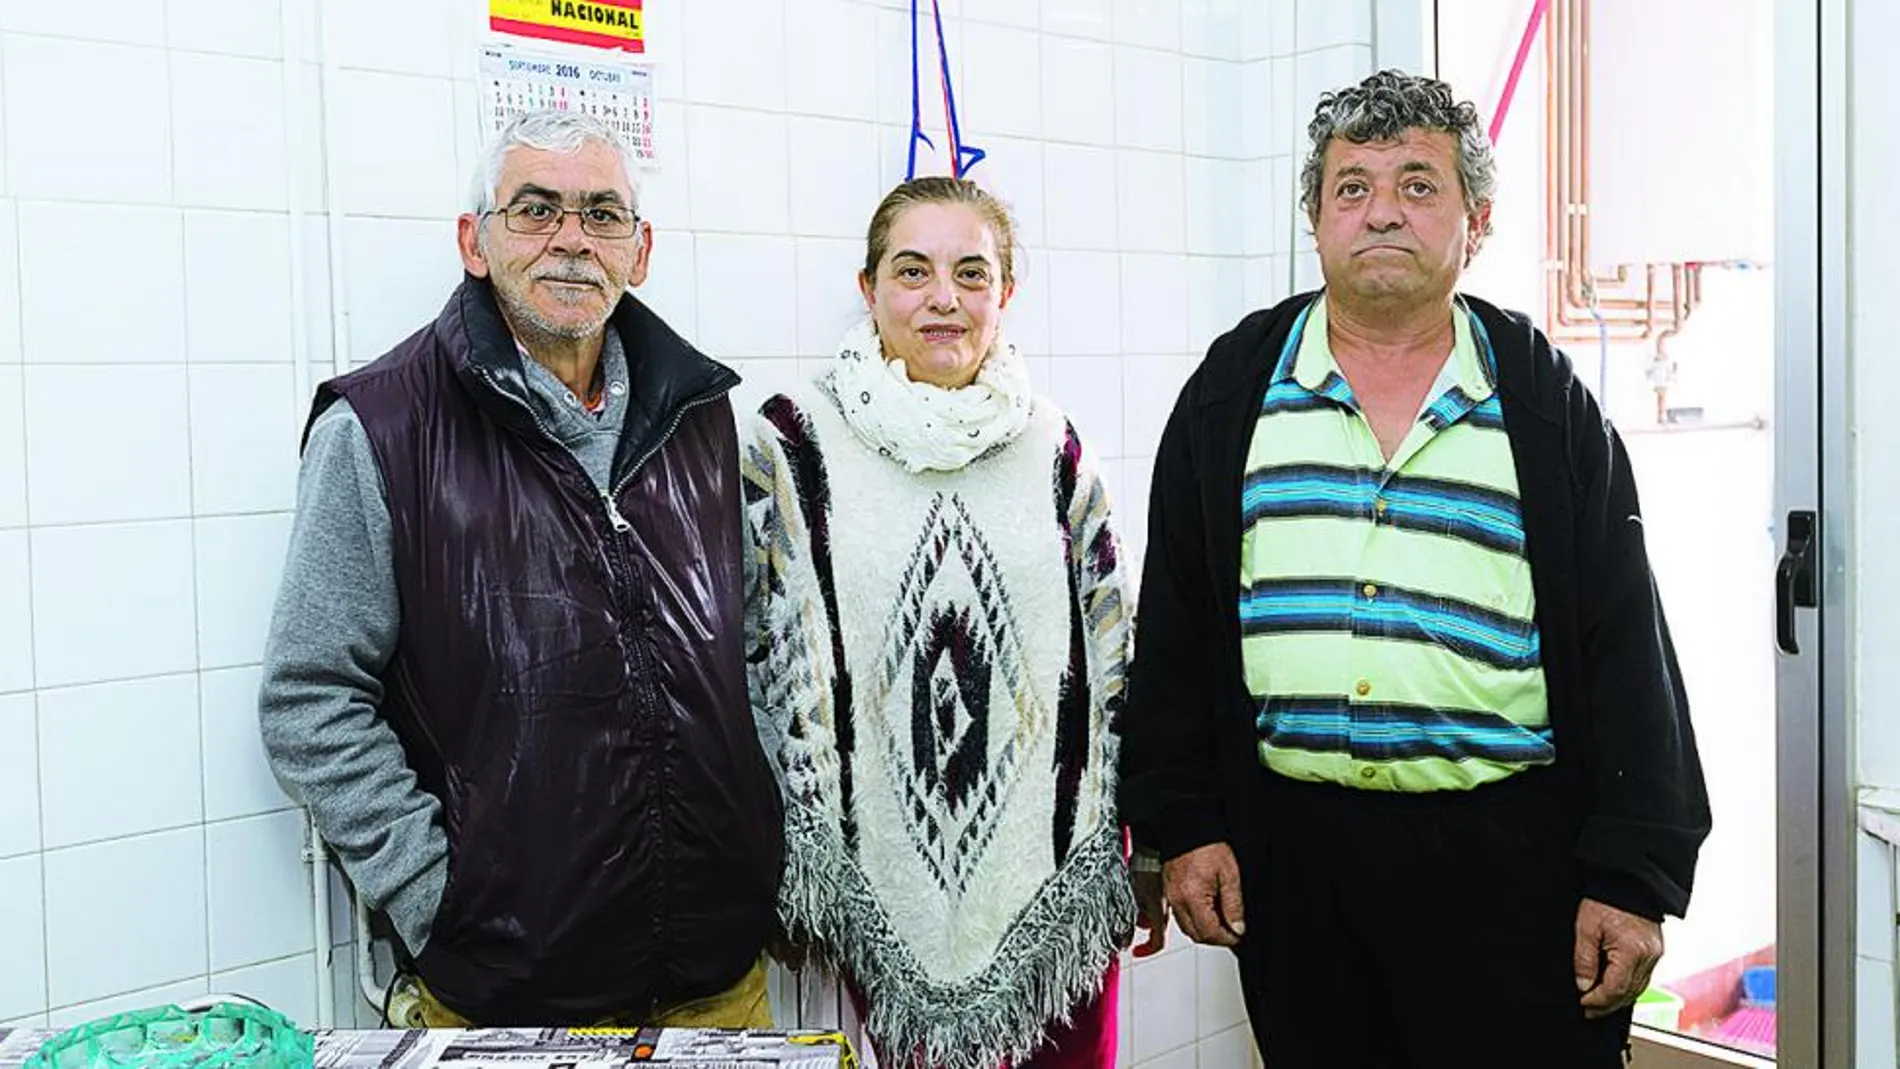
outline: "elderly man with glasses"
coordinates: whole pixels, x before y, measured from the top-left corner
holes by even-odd
[[[437,318],[373,363],[318,387],[306,433],[295,527],[267,647],[259,709],[263,736],[277,774],[305,803],[363,899],[389,917],[417,983],[417,1008],[403,1025],[660,1024],[750,1027],[769,1025],[761,952],[772,931],[783,850],[779,792],[751,722],[742,655],[742,535],[734,425],[727,397],[738,376],[698,352],[627,291],[645,280],[654,234],[640,216],[629,151],[606,126],[577,113],[523,115],[498,136],[477,173],[457,241],[466,276]]]

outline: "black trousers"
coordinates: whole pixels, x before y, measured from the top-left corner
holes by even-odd
[[[1469,792],[1400,794],[1300,783],[1263,771],[1259,813],[1262,848],[1242,860],[1247,935],[1237,951],[1247,1008],[1267,1069],[1614,1069],[1624,1064],[1630,1024],[1629,1011],[1594,1022],[1583,1018],[1571,962],[1580,885],[1572,851],[1576,838],[1554,771],[1536,770]]]

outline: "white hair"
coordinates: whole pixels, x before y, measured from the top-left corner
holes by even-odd
[[[638,213],[640,193],[636,158],[632,150],[610,127],[591,116],[571,111],[541,110],[522,114],[511,121],[488,145],[471,181],[468,204],[471,212],[479,214],[495,209],[497,187],[507,154],[512,148],[521,147],[572,154],[591,141],[613,148],[621,158],[628,182],[629,208]]]

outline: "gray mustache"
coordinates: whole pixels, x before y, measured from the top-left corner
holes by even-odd
[[[538,280],[584,283],[603,287],[607,282],[603,273],[569,269],[539,272],[534,277]]]

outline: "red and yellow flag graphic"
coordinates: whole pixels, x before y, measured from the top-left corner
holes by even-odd
[[[490,0],[490,28],[496,32],[567,43],[622,50],[642,54],[646,51],[642,0]]]

